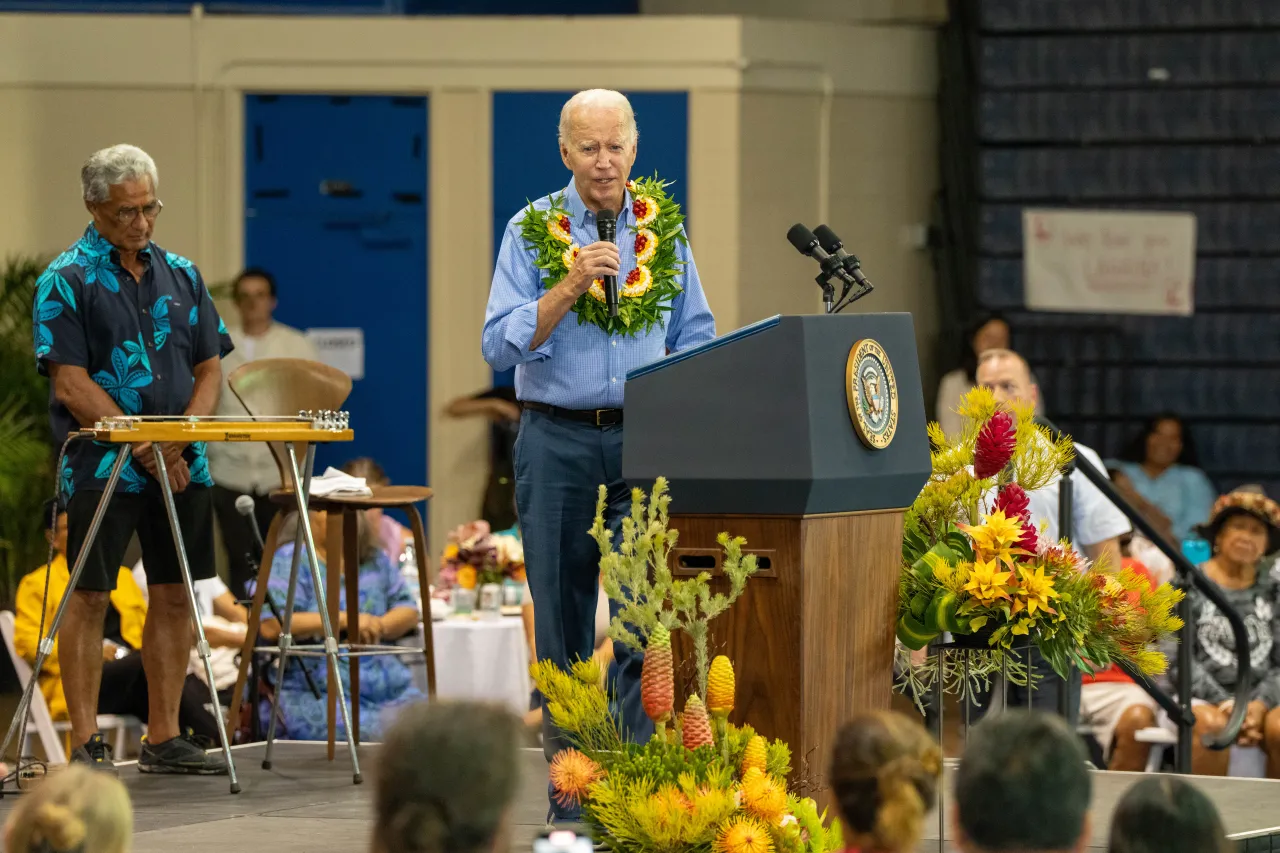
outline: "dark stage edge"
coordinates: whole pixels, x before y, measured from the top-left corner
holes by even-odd
[[[179,850],[195,853],[224,853],[228,850],[269,850],[275,853],[328,853],[335,849],[368,850],[371,830],[371,806],[378,751],[376,744],[360,747],[364,784],[353,785],[350,764],[340,743],[336,759],[330,763],[324,743],[278,741],[271,771],[261,769],[262,744],[234,748],[242,789],[239,795],[229,795],[226,777],[149,776],[137,773],[133,762],[120,764],[120,777],[129,789],[135,807],[135,853],[168,853]],[[1280,781],[1192,777],[1216,803],[1230,834],[1256,832],[1280,825]],[[547,766],[541,750],[522,750],[522,778],[514,814],[513,851],[526,851],[545,824]],[[1106,850],[1106,837],[1115,803],[1144,774],[1096,773],[1095,777],[1092,851]],[[920,851],[938,851],[936,814],[930,814]],[[0,799],[0,818],[18,802],[20,794]],[[948,780],[954,771],[954,761],[947,761]]]

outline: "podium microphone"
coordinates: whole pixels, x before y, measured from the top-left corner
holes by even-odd
[[[819,262],[822,270],[817,280],[823,291],[823,299],[826,313],[832,313],[834,306],[834,289],[828,281],[832,276],[838,276],[846,285],[846,291],[853,281],[844,268],[839,258],[832,256],[821,247],[818,240],[810,230],[802,224],[797,223],[788,230],[787,240],[802,254],[813,258]]]
[[[603,209],[597,212],[597,225],[598,239],[603,242],[615,243],[616,238],[616,215],[614,211],[607,209]],[[618,315],[618,288],[617,275],[603,276],[606,306],[610,317],[615,319]]]
[[[839,259],[844,269],[851,277],[852,281],[846,279],[846,287],[840,298],[843,300],[853,282],[869,291],[874,287],[862,272],[860,262],[856,256],[849,253],[844,249],[841,239],[825,224],[821,224],[814,230],[814,234],[825,251]]]
[[[236,498],[234,505],[237,512],[245,518],[252,532],[260,554],[265,550],[265,544],[255,516],[255,502],[251,496],[242,494]]]

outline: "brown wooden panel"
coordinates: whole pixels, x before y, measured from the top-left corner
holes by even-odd
[[[711,623],[710,638],[711,655],[726,654],[735,662],[737,693],[734,723],[749,723],[763,735],[791,740],[799,736],[801,687],[801,610],[802,582],[799,517],[740,517],[681,516],[672,518],[672,525],[680,530],[680,548],[720,550],[715,537],[723,531],[747,538],[746,552],[767,551],[772,567],[749,580],[745,592],[731,610]],[[676,635],[676,651],[683,663],[680,672],[684,698],[694,689],[691,643],[682,633]],[[712,580],[713,590],[727,591],[728,583],[722,575]]]
[[[793,743],[796,759],[793,763],[804,778],[823,789],[830,754],[839,726],[859,710],[889,710],[892,694],[892,660],[903,520],[901,509],[881,512],[805,519],[801,524],[804,557],[803,590],[803,735],[798,745]]]

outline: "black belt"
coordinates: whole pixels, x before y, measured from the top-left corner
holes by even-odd
[[[521,405],[524,409],[537,412],[561,419],[602,427],[619,425],[623,424],[623,409],[601,409],[581,410],[567,409],[533,401],[522,401]]]

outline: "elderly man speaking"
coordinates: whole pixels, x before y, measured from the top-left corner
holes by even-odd
[[[38,281],[33,320],[36,364],[51,380],[50,412],[54,436],[60,443],[72,431],[107,417],[129,414],[208,416],[215,411],[221,380],[220,358],[233,348],[198,269],[187,259],[157,246],[151,238],[163,205],[157,197],[158,177],[153,158],[135,146],[119,145],[93,153],[82,169],[83,200],[92,220],[81,238],[53,262]],[[136,530],[148,572],[150,606],[143,631],[142,660],[148,687],[148,732],[137,766],[145,773],[226,774],[223,758],[205,752],[177,722],[193,634],[186,592],[158,480],[159,470],[150,444],[138,444],[124,469],[67,609],[57,638],[61,672],[72,729],[72,761],[114,773],[111,749],[97,730],[96,719],[104,658],[104,624],[124,553]],[[214,576],[211,479],[204,445],[173,442],[161,447],[195,581]],[[76,562],[118,451],[110,445],[78,440],[70,445],[60,479],[68,513],[68,563]]]
[[[685,237],[678,208],[657,181],[629,181],[637,150],[638,133],[631,104],[618,91],[592,90],[576,93],[561,109],[558,148],[573,178],[563,191],[539,199],[508,222],[497,261],[482,336],[483,356],[496,371],[515,367],[517,396],[523,409],[516,451],[516,497],[534,606],[536,654],[563,667],[591,656],[598,585],[598,552],[587,532],[593,521],[597,486],[608,486],[607,520],[616,532],[630,504],[629,488],[622,478],[624,380],[628,371],[666,355],[704,343],[715,336],[714,323]],[[650,732],[637,695],[641,658],[619,644],[615,648],[618,696],[624,732],[637,741]],[[605,305],[604,276],[618,276],[619,316],[611,317]],[[616,215],[617,241],[597,239],[602,210]],[[563,747],[544,711],[544,745],[549,760]],[[574,815],[552,801],[553,818],[571,819]]]

